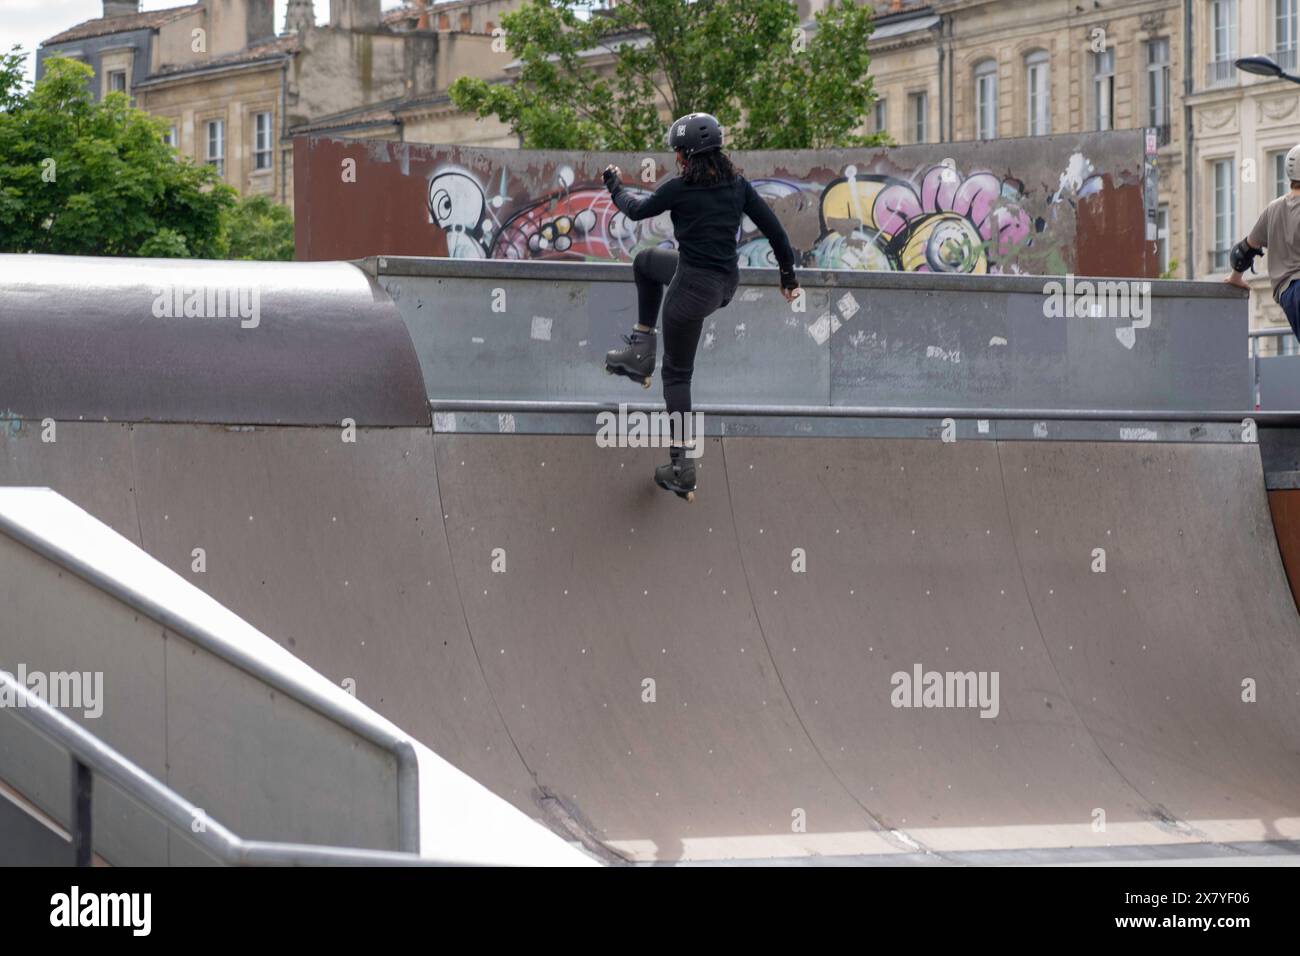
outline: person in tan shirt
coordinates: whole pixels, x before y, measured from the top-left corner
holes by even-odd
[[[1224,281],[1242,288],[1250,288],[1242,276],[1246,271],[1254,272],[1254,259],[1268,250],[1267,263],[1273,298],[1282,308],[1294,333],[1300,338],[1300,281],[1296,281],[1300,276],[1300,144],[1288,151],[1284,167],[1292,189],[1276,199],[1267,206],[1246,238],[1233,247],[1230,256],[1233,273]]]

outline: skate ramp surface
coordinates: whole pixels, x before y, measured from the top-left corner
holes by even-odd
[[[702,455],[700,500],[690,506],[652,486],[656,450],[598,448],[590,435],[492,435],[364,428],[349,446],[331,429],[67,423],[51,445],[26,427],[0,441],[0,481],[48,484],[99,516],[440,754],[535,817],[609,859],[652,860],[841,857],[959,860],[968,852],[1091,849],[1102,853],[1289,840],[1299,836],[1300,630],[1275,545],[1255,445],[788,438],[710,438]],[[897,707],[894,675],[932,672],[998,676],[993,707]],[[207,572],[192,573],[192,548],[206,548]]]
[[[1041,284],[1030,278],[808,275],[809,314],[780,322],[771,286],[734,313],[701,360],[745,380],[762,408],[710,409],[696,504],[688,505],[652,485],[662,449],[598,446],[589,398],[644,394],[607,380],[589,357],[615,329],[598,300],[632,302],[627,273],[505,263],[378,266],[374,277],[346,264],[287,264],[270,272],[236,270],[212,282],[266,287],[260,326],[155,324],[150,270],[201,283],[185,262],[126,267],[103,305],[46,257],[0,257],[0,326],[21,348],[0,355],[0,485],[51,486],[480,783],[606,861],[863,860],[875,862],[1066,861],[1268,857],[1293,851],[1300,834],[1300,630],[1267,506],[1260,450],[1240,425],[1248,391],[1245,298],[1210,284],[1156,283],[1151,319],[1130,350],[1108,323],[1042,319]],[[509,311],[497,315],[487,278],[508,288]],[[932,293],[974,309],[920,308]],[[1066,405],[1018,414],[1046,394]],[[193,391],[177,368],[202,371]]]

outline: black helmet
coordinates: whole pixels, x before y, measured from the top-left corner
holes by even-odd
[[[675,120],[669,128],[666,140],[668,146],[672,149],[682,151],[687,158],[694,155],[720,149],[722,145],[722,130],[716,118],[708,113],[694,112]]]

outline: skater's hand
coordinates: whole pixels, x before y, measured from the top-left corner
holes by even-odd
[[[606,188],[612,191],[615,186],[621,182],[621,169],[616,165],[611,164],[603,170],[602,177]]]
[[[1234,272],[1223,280],[1226,284],[1233,285],[1243,289],[1249,290],[1250,286],[1243,278],[1240,272]]]
[[[798,293],[799,285],[793,267],[780,267],[780,284],[782,293],[788,302],[793,302]]]

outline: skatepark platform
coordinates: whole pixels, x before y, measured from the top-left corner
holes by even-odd
[[[78,295],[42,257],[0,257],[0,328],[21,346],[0,371],[0,485],[48,486],[76,503],[433,751],[553,830],[607,862],[828,861],[923,863],[1292,859],[1300,833],[1300,626],[1265,485],[1296,471],[1291,413],[1249,407],[1244,297],[1198,284],[1160,283],[1132,346],[1098,320],[1032,318],[1043,280],[896,276],[809,276],[810,312],[787,326],[761,273],[746,276],[751,314],[728,311],[698,369],[705,420],[698,501],[687,506],[649,480],[663,449],[598,444],[601,416],[656,397],[587,363],[628,319],[608,320],[604,304],[633,297],[626,270],[590,277],[555,266],[546,293],[570,308],[541,310],[531,289],[544,283],[534,264],[392,264],[279,266],[258,325],[279,335],[260,353],[254,329],[226,320],[152,318],[151,279],[202,282],[181,263],[119,264],[116,303],[76,324]],[[908,331],[906,304],[940,299],[943,304]],[[78,374],[106,349],[111,339],[116,373]],[[220,282],[253,286],[264,279],[232,263]],[[212,378],[194,393],[175,369],[203,367]],[[1056,398],[1037,390],[1065,368],[1073,384]],[[817,342],[821,306],[839,316]],[[62,273],[95,282],[93,261]],[[301,312],[299,290],[330,309]],[[210,323],[191,345],[184,322]],[[0,623],[0,656],[16,643]]]

